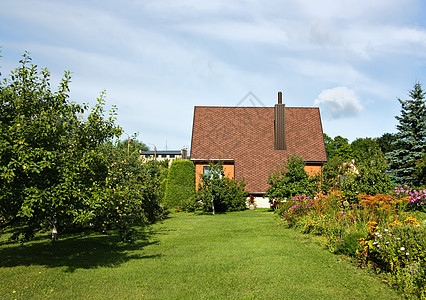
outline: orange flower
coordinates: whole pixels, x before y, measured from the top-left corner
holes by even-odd
[[[388,227],[391,227],[402,226],[403,224],[397,220],[396,220],[388,225],[390,226]]]
[[[417,221],[417,218],[414,218],[410,216],[404,221],[406,225],[413,224],[413,225],[417,225],[421,224]]]

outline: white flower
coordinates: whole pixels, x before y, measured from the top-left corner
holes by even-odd
[[[405,248],[403,247],[400,248],[401,251],[405,251]]]
[[[400,240],[399,236],[397,239],[398,240]]]
[[[387,241],[386,244],[389,244],[389,241]]]
[[[390,230],[386,229],[384,230],[387,232]]]
[[[406,252],[407,257],[409,254],[409,252]]]

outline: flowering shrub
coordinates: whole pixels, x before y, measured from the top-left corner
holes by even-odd
[[[385,273],[391,283],[407,295],[412,294],[426,299],[426,241],[424,237],[426,233],[426,221],[419,221],[415,216],[424,219],[424,214],[417,211],[408,215],[407,209],[413,201],[418,202],[422,193],[416,193],[407,187],[398,188],[390,195],[381,194],[375,195],[358,195],[359,203],[348,203],[339,191],[335,191],[325,194],[319,193],[312,199],[304,195],[295,197],[288,201],[281,204],[278,210],[280,216],[290,226],[298,229],[305,233],[311,233],[325,236],[327,240],[327,247],[331,252],[357,257],[362,266],[368,266]]]
[[[400,199],[394,196],[388,195],[378,194],[373,196],[371,195],[358,195],[359,201],[359,205],[364,208],[369,212],[372,212],[376,219],[374,220],[382,223],[386,223],[389,218],[393,215],[397,214],[398,212],[403,210],[405,205],[407,201],[404,199]]]
[[[287,222],[290,226],[294,225],[297,220],[302,216],[308,214],[311,208],[314,203],[315,202],[305,195],[293,197],[291,201],[284,202],[281,207],[281,215]]]
[[[419,211],[426,212],[426,189],[422,190],[418,190],[420,191],[414,190],[410,190],[409,193],[409,199],[407,207],[408,210],[413,210],[413,211],[417,210]]]
[[[370,264],[379,270],[384,271],[391,275],[392,280],[397,287],[402,291],[426,296],[426,240],[424,237],[426,233],[426,227],[420,225],[416,218],[408,217],[402,222],[394,222],[390,224],[388,228],[381,228],[374,224],[369,227],[369,236],[365,239],[360,239],[359,243],[361,247],[357,252],[360,261],[364,266]]]
[[[407,200],[408,203],[406,207],[407,210],[415,211],[419,211],[426,212],[426,189],[422,190],[418,190],[412,189],[407,185],[403,186],[399,185],[399,186],[394,188],[394,193],[396,197],[401,198]]]

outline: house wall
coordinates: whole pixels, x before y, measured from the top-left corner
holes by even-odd
[[[203,173],[203,169],[205,166],[209,166],[209,164],[195,164],[195,185],[197,190],[199,183],[201,183],[201,177]],[[234,166],[233,164],[224,164],[223,167],[223,171],[225,176],[229,178],[234,178],[235,171]]]
[[[145,157],[141,156],[141,159],[145,162],[151,161],[155,160],[159,162],[163,161],[167,159],[169,160],[169,166],[171,165],[172,161],[179,159],[184,159],[182,155],[175,155],[175,156],[171,158],[170,155],[157,155],[157,157],[154,157],[154,155],[150,155],[149,157]]]
[[[322,170],[322,165],[305,165],[304,169],[308,175],[313,175],[320,174]]]

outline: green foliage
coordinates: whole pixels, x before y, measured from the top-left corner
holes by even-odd
[[[390,133],[386,133],[381,136],[382,137],[376,138],[375,139],[375,140],[378,145],[383,153],[386,154],[396,149],[395,144],[395,143],[397,139],[395,134]]]
[[[359,242],[359,239],[367,237],[366,236],[366,235],[362,233],[350,233],[342,239],[338,239],[338,243],[335,252],[337,254],[344,254],[350,256],[354,256],[358,253],[356,252],[362,249],[362,248]]]
[[[353,152],[353,156],[355,160],[356,165],[359,167],[364,167],[372,168],[376,169],[378,172],[382,172],[386,171],[386,163],[383,152],[381,150],[376,141],[370,138],[359,138],[351,143],[351,147]]]
[[[202,184],[199,185],[194,202],[200,204],[204,212],[215,212],[238,211],[246,209],[246,201],[248,196],[248,192],[244,190],[245,186],[244,181],[239,181],[225,177],[223,173],[223,167],[220,163],[215,165],[211,163],[209,167],[209,173],[202,175]]]
[[[269,187],[266,194],[269,199],[277,199],[279,200],[290,199],[295,196],[302,195],[312,196],[318,191],[319,179],[315,176],[309,176],[304,169],[305,164],[302,158],[296,155],[292,155],[287,158],[287,163],[285,166],[279,165],[277,171],[270,174],[268,181]]]
[[[162,209],[158,200],[159,166],[142,165],[139,160],[138,151],[146,147],[133,139],[115,143],[110,142],[115,137],[119,137],[122,131],[116,124],[116,107],[111,110],[108,117],[105,117],[104,93],[97,99],[97,103],[91,109],[86,105],[80,105],[69,101],[69,94],[70,73],[66,71],[57,91],[52,91],[50,87],[50,72],[46,69],[38,70],[37,66],[32,64],[29,55],[25,53],[19,67],[0,83],[0,222],[2,228],[10,226],[17,228],[14,239],[28,240],[40,229],[57,228],[59,232],[70,232],[89,228],[101,230],[118,229],[121,233],[123,240],[129,240],[131,226],[140,221],[152,222],[162,215]]]
[[[367,194],[371,195],[388,193],[392,189],[392,184],[389,177],[386,173],[386,161],[381,150],[375,141],[370,138],[359,138],[351,144],[355,160],[355,164],[359,171],[359,174],[352,174],[348,176],[348,181],[352,181],[355,186],[355,189],[358,194]],[[346,186],[344,182],[342,186]],[[354,190],[353,186],[351,190]]]
[[[392,184],[389,177],[386,173],[386,161],[382,152],[376,141],[370,138],[359,138],[350,144],[353,158],[351,162],[346,163],[341,156],[337,155],[333,156],[323,168],[323,179],[322,190],[325,192],[331,189],[340,189],[344,194],[346,199],[351,202],[357,202],[357,194],[386,194],[391,190]]]
[[[338,188],[339,182],[340,182],[340,178],[345,175],[347,170],[344,167],[344,163],[340,157],[339,156],[335,156],[333,157],[328,159],[328,162],[323,166],[322,173],[322,188],[323,192],[325,192]]]
[[[362,261],[366,264],[370,263],[375,267],[389,274],[389,278],[397,289],[403,292],[407,295],[413,295],[421,298],[426,296],[426,239],[424,239],[426,232],[426,227],[418,222],[417,219],[409,217],[403,223],[399,222],[394,222],[388,227],[372,227],[372,233],[362,242],[363,250],[358,252]]]
[[[373,267],[386,275],[390,283],[406,295],[414,295],[420,298],[426,295],[425,285],[426,281],[425,263],[426,259],[426,242],[424,238],[426,227],[426,217],[424,213],[414,212],[423,220],[418,220],[405,210],[406,205],[414,200],[419,201],[424,198],[424,194],[413,190],[400,187],[396,189],[394,195],[362,195],[358,204],[350,204],[344,200],[340,191],[333,191],[327,194],[317,194],[315,198],[311,199],[305,196],[294,197],[291,201],[281,203],[277,211],[279,215],[288,226],[298,229],[305,233],[319,234],[325,237],[329,250],[337,254],[343,254],[356,257],[363,267]]]
[[[166,187],[165,191],[164,204],[170,207],[176,207],[181,206],[185,203],[194,196],[195,192],[195,168],[193,162],[189,160],[174,160],[171,165],[168,172]]]
[[[396,139],[393,144],[396,149],[389,153],[387,156],[392,174],[392,179],[398,184],[414,186],[419,186],[425,183],[426,179],[416,176],[416,162],[422,159],[423,153],[426,143],[426,110],[425,93],[422,88],[421,84],[417,82],[409,93],[409,99],[405,100],[398,99],[401,105],[401,116],[395,116],[399,123],[397,126],[398,131],[396,134]]]
[[[19,67],[10,73],[10,78],[1,80],[0,89],[0,218],[4,226],[10,225],[21,226],[24,239],[30,238],[39,227],[51,227],[50,221],[56,217],[62,230],[67,226],[76,226],[92,216],[90,209],[94,187],[104,185],[108,170],[104,157],[98,151],[98,147],[104,142],[120,134],[121,130],[115,123],[116,109],[112,110],[108,118],[104,118],[104,93],[100,96],[95,106],[90,109],[86,119],[82,118],[89,108],[85,105],[81,105],[68,101],[69,85],[71,77],[69,71],[65,73],[57,91],[53,92],[50,87],[50,72],[46,69],[38,70],[36,65],[30,64],[31,58],[25,53]]]
[[[133,226],[147,223],[152,223],[164,216],[164,210],[161,204],[161,184],[167,175],[167,169],[162,168],[157,161],[151,161],[144,163],[140,160],[139,149],[142,143],[133,139],[129,144],[128,141],[120,142],[121,141],[104,143],[101,148],[102,152],[107,159],[109,170],[105,186],[98,189],[95,196],[96,204],[93,213],[93,217],[90,221],[93,228],[103,231],[114,229],[118,230],[123,241],[133,241]],[[133,148],[133,152],[127,152],[129,148]],[[127,147],[132,143],[135,147]]]
[[[294,197],[293,198],[283,202],[279,206],[279,214],[286,220],[287,224],[291,227],[295,225],[297,220],[310,213],[313,208],[314,201],[305,195],[304,195]]]
[[[333,139],[326,134],[324,134],[324,138],[326,149],[328,159],[332,159],[333,157],[338,156],[345,162],[346,162],[350,161],[353,157],[351,146],[349,143],[348,139],[344,138],[340,136],[337,136]]]
[[[420,183],[422,185],[426,185],[426,149],[423,153],[422,158],[421,158],[416,161],[415,170],[413,177],[417,179]]]

